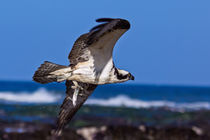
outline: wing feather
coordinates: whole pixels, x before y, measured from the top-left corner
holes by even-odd
[[[110,18],[100,18],[95,20],[97,21],[95,22],[110,22],[116,19]]]
[[[100,24],[92,28],[90,31],[91,32],[98,30],[99,30],[105,26],[106,25],[108,24],[106,23],[102,24]]]
[[[99,38],[105,34],[106,33],[110,32],[115,28],[113,27],[117,24],[117,20],[113,20],[113,21],[107,23],[101,24],[95,27],[92,27],[94,28],[92,29],[97,28],[97,30],[90,30],[90,32],[88,36],[87,44],[90,45],[94,43],[99,40]]]
[[[68,57],[69,60],[72,65],[76,65],[77,63],[87,61],[88,59],[87,45],[86,42],[88,34],[84,34],[80,36],[75,42],[70,53]]]
[[[99,18],[101,19],[97,19],[96,22],[106,22],[102,24],[96,26],[91,29],[89,34],[88,37],[87,44],[89,45],[93,43],[98,41],[100,37],[104,36],[106,34],[118,29],[124,29],[128,30],[130,28],[130,24],[127,20],[121,19],[104,18]],[[120,37],[119,35],[118,39]]]
[[[108,46],[112,48],[114,47],[116,41],[120,38],[122,34],[130,28],[130,24],[127,20],[116,18],[118,19],[108,18],[99,18],[101,19],[97,19],[96,22],[105,22],[92,28],[89,33],[84,34],[79,37],[75,42],[71,51],[68,58],[69,58],[71,64],[75,65],[80,62],[83,62],[89,60],[90,53],[88,49],[89,46],[93,47],[95,43],[98,42],[102,45],[107,47]],[[112,45],[106,45],[108,44],[105,44],[110,42],[114,42],[110,44]],[[120,30],[120,29],[124,29],[125,30]],[[96,47],[99,45],[95,45]],[[110,49],[111,51],[113,50],[111,49]],[[103,39],[106,38],[108,39]]]
[[[79,94],[81,94],[84,96],[78,96],[77,98],[77,102],[75,107],[72,102],[72,98],[74,93],[74,89],[72,89],[73,83],[72,81],[66,81],[66,96],[61,107],[59,115],[57,122],[57,126],[55,132],[54,130],[52,135],[55,137],[57,137],[61,135],[63,129],[66,125],[72,118],[78,110],[83,104],[95,89],[97,86],[97,85],[82,83],[77,83],[84,89],[79,91]]]

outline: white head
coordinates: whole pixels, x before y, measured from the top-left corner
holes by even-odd
[[[117,83],[124,82],[130,80],[134,80],[135,79],[133,75],[129,72],[128,71],[122,70],[115,68],[114,72],[115,78],[117,82]]]

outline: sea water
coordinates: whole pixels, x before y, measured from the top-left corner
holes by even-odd
[[[210,110],[210,87],[204,87],[182,86],[178,86],[156,85],[141,85],[119,84],[110,84],[108,85],[101,85],[97,87],[97,88],[85,103],[89,105],[107,106],[122,107],[120,106],[135,108],[155,108],[166,107],[175,110],[198,110],[203,109]],[[23,105],[28,104],[28,105],[39,104],[61,104],[65,96],[65,84],[61,83],[45,84],[46,85],[36,83],[31,81],[26,82],[16,81],[0,81],[0,104],[6,106],[6,105],[15,104]]]

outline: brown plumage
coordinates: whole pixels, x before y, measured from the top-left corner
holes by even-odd
[[[100,22],[104,22],[96,26],[91,29],[90,32],[82,35],[76,40],[70,53],[68,57],[70,64],[69,66],[64,66],[45,61],[38,69],[33,76],[33,80],[43,84],[51,82],[58,82],[66,80],[66,96],[60,109],[60,112],[58,117],[56,129],[52,131],[52,135],[51,139],[55,139],[61,136],[62,131],[66,125],[72,118],[78,110],[83,104],[95,89],[97,86],[95,83],[99,84],[101,74],[107,81],[103,81],[106,83],[111,79],[117,80],[114,82],[123,82],[131,79],[132,75],[126,71],[116,69],[112,61],[112,51],[115,44],[122,34],[130,28],[130,25],[128,21],[123,19],[102,18],[95,21]],[[88,67],[93,67],[95,82],[91,84],[85,83],[80,80],[70,81],[68,78],[72,75],[69,73],[81,65],[86,65],[87,63]],[[74,104],[74,96],[78,90],[78,94],[76,104]],[[116,78],[120,76],[121,73],[121,81],[119,81]],[[107,73],[100,73],[104,68]],[[88,62],[85,64],[81,63],[83,62]],[[119,74],[117,76],[113,74]],[[76,81],[77,85],[74,85]],[[94,61],[92,64],[92,59]]]
[[[79,86],[83,87],[83,90],[81,90],[80,89],[79,94],[83,94],[83,96],[78,96],[77,101],[78,103],[74,107],[71,99],[72,99],[74,93],[74,89],[71,88],[73,84],[72,81],[68,81],[67,79],[66,84],[66,96],[64,100],[62,106],[61,104],[61,108],[57,122],[57,126],[55,130],[53,132],[52,130],[52,135],[55,136],[60,136],[63,129],[66,125],[72,118],[78,110],[83,104],[95,89],[97,86],[97,85],[81,83],[82,82],[77,83],[79,84]]]
[[[35,73],[33,77],[33,80],[39,83],[44,84],[52,82],[57,82],[57,78],[54,76],[52,75],[50,78],[50,73],[63,68],[67,68],[67,66],[60,65],[46,61],[36,70],[38,71],[35,71]]]

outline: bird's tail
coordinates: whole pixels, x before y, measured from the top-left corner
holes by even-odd
[[[34,75],[33,78],[33,80],[39,83],[46,84],[44,83],[57,82],[61,82],[65,80],[70,76],[71,76],[71,68],[66,66],[60,65],[46,61],[45,61],[37,70]]]

